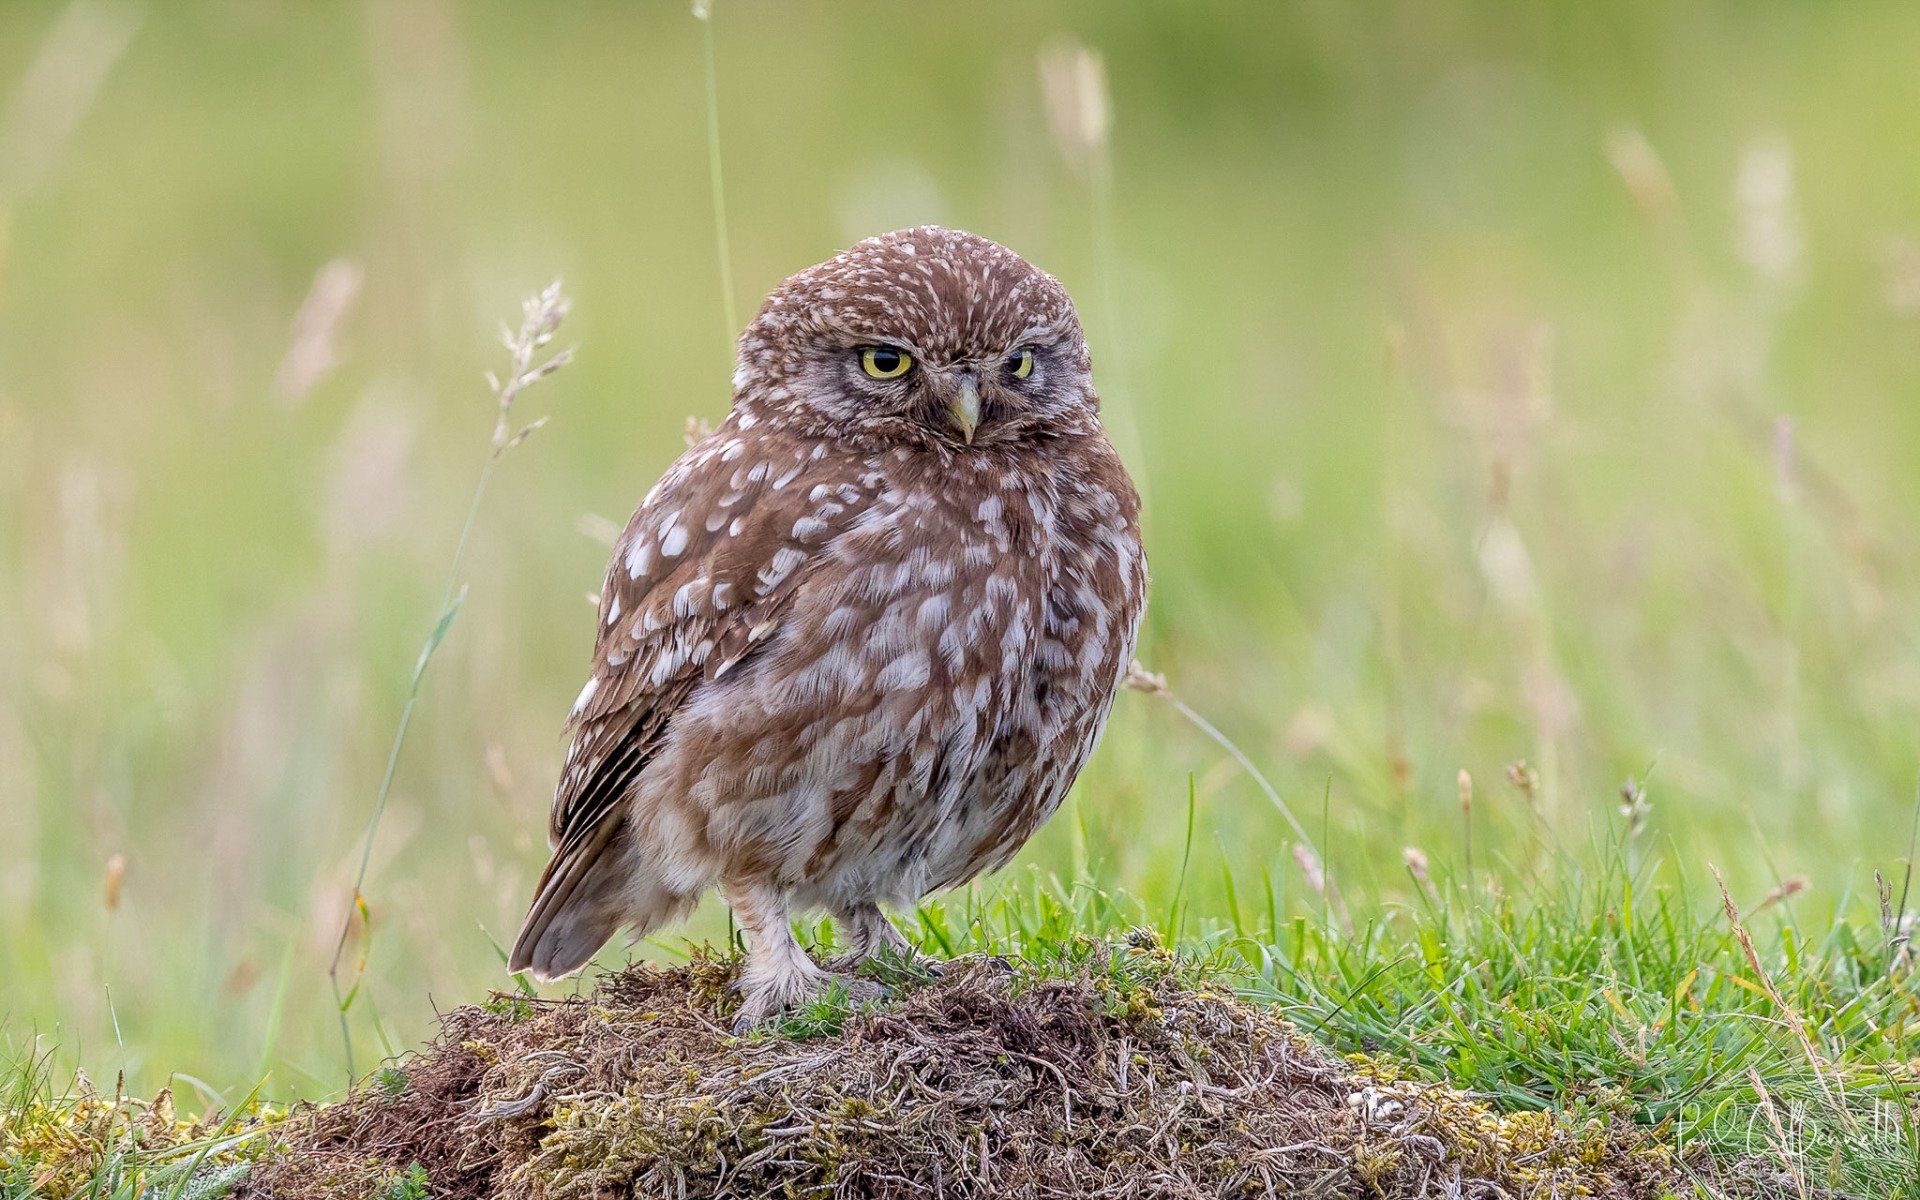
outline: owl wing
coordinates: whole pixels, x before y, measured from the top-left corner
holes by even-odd
[[[658,751],[675,714],[699,686],[737,668],[778,630],[782,614],[827,546],[870,505],[879,478],[817,443],[754,436],[731,422],[682,456],[643,501],[616,545],[601,599],[593,671],[568,720],[573,735],[553,804],[549,832],[555,855],[543,876],[519,943],[532,948],[577,892],[590,899],[600,891],[588,877],[624,822],[630,785]],[[582,963],[612,931],[610,926],[581,957]],[[534,963],[542,975],[564,973]]]

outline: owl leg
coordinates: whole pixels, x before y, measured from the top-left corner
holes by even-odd
[[[903,935],[877,904],[869,902],[834,912],[836,925],[848,942],[849,950],[826,963],[828,970],[836,972],[852,972],[863,962],[876,957],[888,957],[924,963],[913,944]]]
[[[722,892],[746,938],[746,961],[737,986],[745,998],[734,1022],[738,1034],[820,994],[836,978],[817,966],[801,946],[792,929],[789,902],[783,890],[763,883],[723,883]],[[866,981],[840,980],[853,1000],[877,999],[881,990]]]

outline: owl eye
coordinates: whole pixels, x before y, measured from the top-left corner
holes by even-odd
[[[1007,361],[1009,372],[1014,379],[1026,379],[1031,375],[1035,364],[1035,355],[1031,350],[1023,349],[1013,354]]]
[[[897,348],[886,346],[871,346],[861,349],[860,360],[863,371],[871,378],[885,380],[895,379],[904,375],[912,365],[911,355]]]

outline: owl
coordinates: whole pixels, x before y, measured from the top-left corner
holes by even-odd
[[[682,916],[717,886],[745,937],[740,1025],[751,1025],[803,1000],[867,955],[913,951],[885,913],[1003,865],[1055,811],[1095,746],[1130,660],[1147,587],[1136,489],[1102,429],[1084,334],[1064,287],[1008,249],[970,233],[925,226],[873,237],[789,278],[767,299],[741,337],[729,416],[684,453],[647,494],[616,545],[600,600],[593,670],[570,714],[571,737],[549,823],[553,849],[508,964],[547,980],[577,971],[622,924],[638,938]],[[796,911],[829,912],[852,952],[822,968],[803,950],[790,925]]]

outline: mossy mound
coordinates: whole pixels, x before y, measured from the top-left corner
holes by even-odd
[[[384,1195],[586,1197],[1180,1197],[1250,1196],[1691,1197],[1697,1177],[1657,1136],[1627,1121],[1572,1123],[1545,1113],[1502,1114],[1447,1088],[1381,1078],[1305,1040],[1289,1023],[1179,962],[1145,936],[1117,945],[1089,942],[1048,966],[963,959],[934,980],[892,978],[893,998],[863,1008],[824,1002],[773,1029],[738,1038],[729,1033],[731,963],[704,959],[671,969],[639,967],[603,980],[593,995],[553,1002],[507,996],[450,1013],[432,1046],[377,1075],[345,1102],[300,1113],[282,1132],[288,1148],[242,1183],[243,1195],[283,1200]]]

